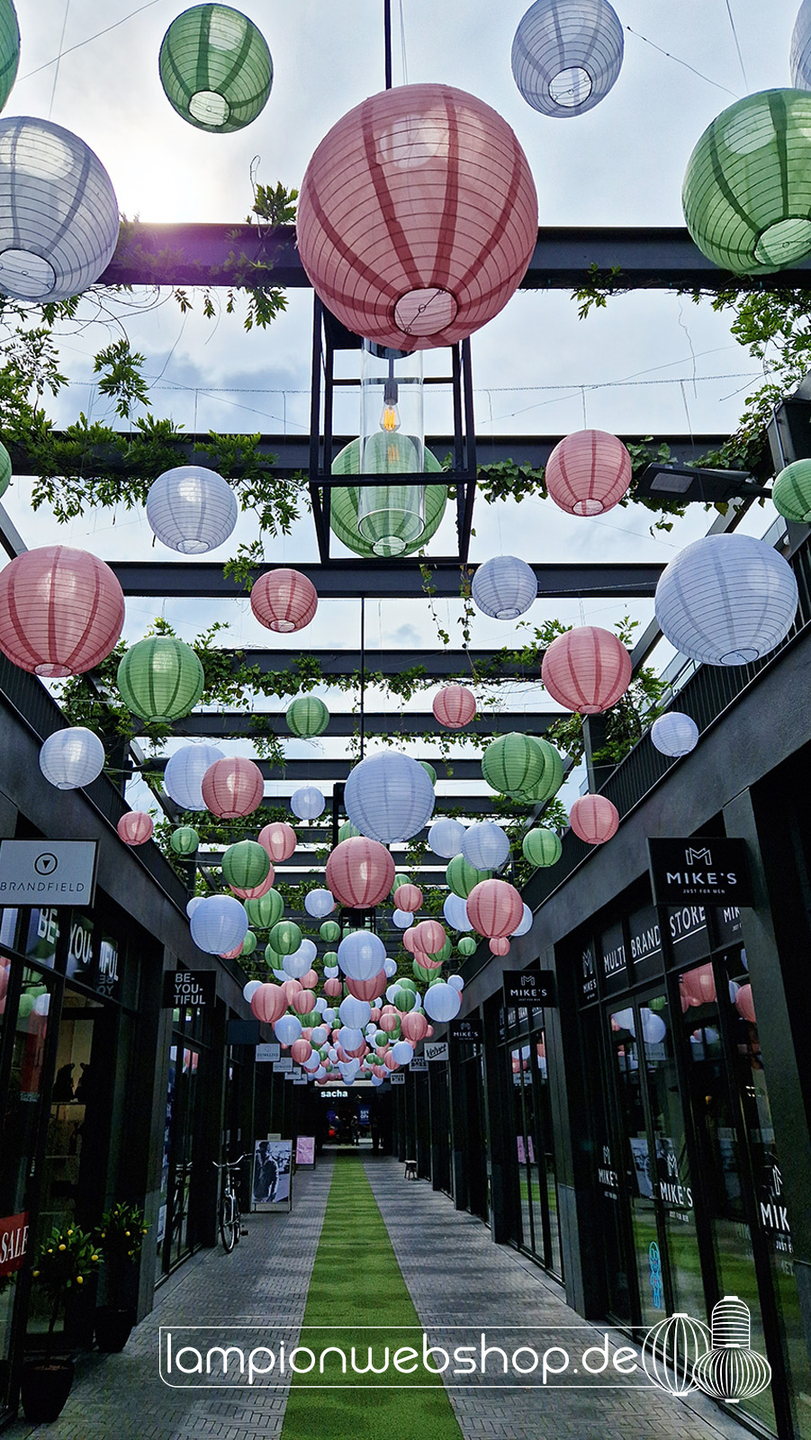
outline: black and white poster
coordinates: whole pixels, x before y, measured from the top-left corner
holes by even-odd
[[[252,1191],[253,1208],[269,1205],[284,1204],[289,1208],[291,1200],[291,1172],[292,1140],[257,1140],[255,1144]]]

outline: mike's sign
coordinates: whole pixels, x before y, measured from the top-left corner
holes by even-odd
[[[0,1276],[5,1276],[21,1268],[25,1257],[29,1232],[28,1211],[9,1217],[0,1217]]]
[[[650,873],[655,903],[665,906],[679,906],[691,901],[720,906],[749,906],[753,904],[752,888],[745,842],[741,839],[722,837],[692,837],[684,839],[648,839]]]

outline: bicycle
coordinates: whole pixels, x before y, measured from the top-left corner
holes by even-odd
[[[224,1249],[228,1254],[232,1251],[243,1233],[242,1220],[236,1188],[233,1183],[232,1174],[249,1157],[244,1153],[237,1161],[223,1164],[212,1162],[218,1170],[224,1172],[222,1190],[219,1208],[219,1230]]]

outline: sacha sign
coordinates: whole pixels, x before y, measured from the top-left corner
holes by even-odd
[[[0,1218],[0,1276],[7,1275],[21,1268],[26,1252],[29,1232],[28,1211],[12,1216]]]

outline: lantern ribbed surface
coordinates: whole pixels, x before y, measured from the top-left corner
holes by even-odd
[[[787,519],[799,523],[807,523],[811,518],[811,459],[801,459],[790,464],[776,477],[772,492],[772,500],[778,512]]]
[[[450,890],[458,897],[467,900],[475,886],[484,880],[491,878],[489,871],[481,871],[467,861],[461,853],[451,859],[446,869],[446,879]]]
[[[466,935],[461,938],[458,943],[458,947],[459,953],[466,958],[475,953],[477,946],[477,941],[471,936]]]
[[[224,758],[221,750],[212,744],[185,745],[171,755],[164,770],[163,787],[170,798],[183,809],[189,811],[204,811],[207,807],[202,795],[202,780],[207,770],[218,760]]]
[[[160,80],[169,102],[181,117],[195,127],[213,133],[229,133],[240,130],[254,121],[263,109],[270,95],[273,76],[272,60],[266,41],[255,25],[242,13],[224,5],[215,3],[194,6],[183,12],[172,22],[163,39],[159,59]]]
[[[533,737],[540,751],[543,765],[541,776],[536,783],[516,796],[523,803],[543,803],[555,795],[563,783],[564,775],[562,758],[554,746],[541,737]]]
[[[356,487],[332,489],[330,500],[330,525],[335,535],[353,552],[370,559],[376,553],[371,543],[363,538],[359,529],[360,497],[362,492]],[[400,522],[395,521],[395,535],[399,536],[396,551],[397,555],[407,555],[421,549],[436,532],[443,517],[447,501],[447,486],[425,486],[423,528],[416,538],[408,539],[409,520],[405,512]],[[423,469],[428,472],[439,473],[442,467],[430,450],[421,446],[421,465],[413,464],[414,456],[404,452],[401,439],[412,440],[395,434],[383,437],[386,443],[385,468],[393,473]],[[332,475],[358,475],[360,459],[360,439],[354,439],[340,451],[332,462]],[[365,473],[383,471],[384,463],[378,458],[370,468],[367,442],[364,467]],[[380,487],[380,493],[386,488],[393,492],[411,487]],[[374,456],[378,455],[381,448],[378,441],[374,447]],[[389,454],[393,449],[395,458],[389,460]]]
[[[506,795],[519,795],[539,784],[544,773],[545,759],[538,741],[533,737],[517,732],[511,732],[489,743],[482,755],[482,771],[485,781],[495,790]]]
[[[341,926],[337,921],[331,920],[325,920],[319,928],[319,934],[322,940],[328,944],[332,944],[339,940],[341,936]]]
[[[547,116],[565,118],[582,114],[597,105],[609,92],[619,76],[624,54],[624,38],[622,25],[608,0],[537,0],[522,17],[515,34],[512,50],[512,71],[518,89],[529,105]]]
[[[286,722],[291,732],[301,738],[312,738],[321,735],[329,725],[330,713],[324,701],[313,695],[302,695],[293,700],[286,712]]]
[[[616,436],[600,430],[588,429],[566,436],[552,451],[546,464],[545,479],[548,495],[562,510],[577,516],[594,516],[610,510],[621,500],[627,491],[632,479],[632,462],[627,448]]]
[[[311,581],[299,572],[291,569],[281,568],[261,575],[252,588],[250,600],[252,612],[260,624],[273,631],[280,633],[290,633],[306,627],[312,620],[316,612],[318,601],[317,591]]]
[[[380,937],[366,930],[352,932],[343,939],[338,948],[338,962],[343,973],[353,979],[361,981],[370,980],[380,974],[386,958],[384,945]]]
[[[406,883],[396,887],[393,893],[393,898],[395,903],[401,911],[415,913],[423,904],[423,895],[421,889],[414,884]]]
[[[330,891],[323,888],[316,888],[305,894],[304,905],[307,914],[317,919],[322,919],[331,913],[335,907],[335,900]]]
[[[196,829],[190,826],[182,826],[171,833],[170,840],[170,845],[173,852],[180,856],[189,856],[194,854],[199,846],[199,835]]]
[[[95,153],[76,135],[51,121],[32,117],[0,118],[0,293],[27,301],[57,301],[81,293],[96,281],[109,264],[116,247],[119,231],[119,209],[111,180]]]
[[[214,814],[223,819],[231,819],[251,814],[263,802],[264,784],[261,771],[254,761],[244,757],[228,757],[217,761],[206,771],[202,784],[202,794],[207,808]]]
[[[222,870],[225,881],[230,886],[242,889],[251,889],[260,885],[267,879],[271,866],[271,862],[266,850],[255,841],[243,840],[228,847],[223,855],[222,862]]]
[[[219,955],[226,953],[242,945],[248,930],[248,919],[243,905],[233,897],[217,895],[204,898],[191,916],[190,925],[191,937],[195,945],[204,952]]]
[[[605,843],[615,834],[619,824],[619,814],[613,803],[608,798],[601,795],[584,795],[577,799],[571,807],[569,819],[571,828],[576,835],[585,842],[593,845]]]
[[[465,826],[459,821],[449,818],[436,820],[431,826],[428,833],[428,844],[433,853],[444,859],[450,859],[461,853],[463,839],[465,832]]]
[[[342,842],[331,852],[326,865],[327,886],[341,904],[360,909],[371,908],[385,899],[390,892],[395,873],[394,862],[389,852],[382,844],[359,835]]]
[[[267,850],[272,862],[278,863],[290,858],[296,849],[297,839],[295,830],[286,822],[272,822],[264,827],[258,834],[258,842]]]
[[[467,910],[474,927],[478,933],[492,939],[508,937],[519,925],[523,916],[523,902],[517,889],[506,881],[495,879],[488,879],[478,883],[467,896]]]
[[[656,1385],[676,1396],[685,1396],[695,1389],[694,1368],[699,1359],[708,1351],[710,1338],[708,1328],[703,1323],[694,1320],[684,1312],[678,1312],[663,1320],[647,1333],[641,1350],[644,1371]]]
[[[698,742],[699,730],[692,718],[681,712],[669,711],[654,722],[650,732],[652,744],[661,753],[670,757],[681,757],[691,752]]]
[[[194,465],[177,467],[163,472],[150,486],[146,503],[146,518],[155,536],[167,547],[183,554],[197,555],[209,552],[224,543],[234,531],[238,517],[238,502],[229,484],[215,471]]]
[[[731,534],[704,537],[687,546],[668,565],[657,583],[654,613],[664,635],[677,650],[695,660],[714,665],[744,665],[769,653],[784,639],[792,625],[798,602],[797,584],[791,566],[769,544],[750,536]]]
[[[298,788],[290,798],[290,807],[297,818],[302,820],[315,819],[323,813],[326,803],[324,795],[318,787],[312,786],[304,786]]]
[[[424,1010],[431,1020],[437,1023],[445,1023],[455,1018],[461,1006],[462,998],[461,993],[443,981],[438,984],[429,986],[424,998]]]
[[[47,737],[40,750],[39,760],[40,769],[47,780],[59,790],[68,790],[81,788],[91,783],[100,775],[104,765],[105,753],[103,744],[99,737],[86,727],[77,726],[60,730]]]
[[[480,870],[496,870],[507,860],[510,850],[509,838],[500,825],[490,821],[475,822],[467,829],[462,845],[462,853],[466,860]]]
[[[297,242],[303,266],[322,301],[355,335],[406,351],[452,344],[472,334],[501,310],[522,280],[537,241],[538,202],[529,165],[514,132],[495,111],[474,96],[442,84],[401,85],[373,96],[344,116],[318,146],[305,172],[298,205]]]
[[[250,923],[260,929],[270,929],[281,920],[284,909],[284,903],[282,895],[273,888],[258,898],[249,898],[244,902],[247,915]]]
[[[545,652],[542,664],[542,682],[551,696],[567,709],[585,715],[600,713],[616,703],[625,692],[631,680],[632,666],[630,654],[616,635],[599,627],[582,625],[555,638]]]
[[[120,637],[125,615],[123,591],[115,575],[105,563],[89,553],[62,546],[47,546],[22,553],[0,572],[0,649],[16,666],[44,677],[61,678],[91,670],[110,654]]]
[[[145,843],[152,837],[154,826],[153,818],[147,812],[130,811],[121,817],[117,824],[117,832],[121,841],[130,846],[137,846]]]
[[[193,648],[173,636],[156,636],[139,641],[126,652],[118,666],[117,685],[125,703],[133,713],[148,722],[169,721],[187,716],[201,698],[205,685],[204,670]]]
[[[790,72],[792,84],[796,89],[811,90],[811,0],[802,0],[796,19],[791,39],[790,54]]]
[[[476,701],[473,692],[460,685],[445,686],[435,697],[432,706],[433,713],[440,724],[454,730],[463,728],[471,722],[476,714]]]
[[[18,68],[20,48],[20,37],[17,16],[12,0],[0,0],[0,110],[5,105],[14,83]]]
[[[268,939],[271,946],[276,953],[283,956],[292,956],[298,951],[302,943],[302,933],[300,927],[294,922],[290,920],[282,920],[271,928]],[[304,974],[309,967],[309,957],[303,957],[304,963],[301,973]]]
[[[434,810],[435,798],[430,778],[420,764],[409,756],[388,750],[366,758],[353,767],[346,782],[344,799],[347,814],[363,835],[387,844],[411,838],[425,826]]]
[[[736,274],[768,274],[801,261],[811,252],[811,95],[804,90],[774,89],[747,96],[722,112],[701,136],[688,162],[682,194],[685,219],[692,238],[700,250],[717,265]]]
[[[529,610],[537,595],[537,579],[531,567],[517,556],[495,556],[479,566],[474,574],[471,589],[472,601],[482,613],[500,620],[514,619]]]
[[[6,447],[0,441],[0,498],[4,494],[8,488],[12,475],[12,463],[10,455]]]
[[[522,850],[525,858],[534,866],[538,868],[544,868],[554,865],[560,859],[562,852],[562,844],[558,835],[553,831],[540,827],[526,832],[522,842]]]

